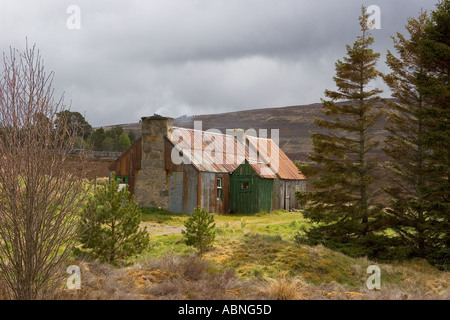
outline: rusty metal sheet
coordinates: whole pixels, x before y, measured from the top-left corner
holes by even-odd
[[[288,180],[304,180],[305,178],[298,170],[295,165],[278,146],[270,139],[261,138],[250,136],[246,136],[249,148],[240,143],[231,135],[221,134],[174,127],[174,134],[170,140],[174,144],[178,151],[184,150],[183,155],[200,171],[204,172],[231,173],[246,159],[259,175],[264,178],[278,178]],[[272,166],[273,162],[270,158],[273,153],[274,157],[278,153],[278,166]],[[214,146],[215,153],[211,152],[212,141],[215,141]],[[235,159],[231,164],[229,159]],[[271,161],[272,165],[268,165]]]
[[[278,152],[278,167],[276,171],[276,175],[281,179],[288,180],[302,180],[307,179],[299,171],[295,164],[292,162],[276,143],[274,143],[272,139],[259,138],[251,136],[246,136],[247,139],[250,145],[257,149],[259,155],[267,155],[268,158],[263,162],[268,163],[272,154],[275,153],[274,157]],[[273,168],[273,166],[270,167]]]
[[[171,140],[178,152],[182,152],[183,156],[201,172],[205,172],[228,173],[234,171],[245,159],[245,148],[235,140],[233,136],[228,135],[211,133],[182,128],[174,128]],[[214,148],[211,146],[214,140]],[[240,163],[239,158],[243,159]]]

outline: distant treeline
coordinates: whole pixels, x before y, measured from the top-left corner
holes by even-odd
[[[136,135],[132,130],[127,134],[121,126],[116,126],[108,130],[103,129],[102,127],[95,129],[86,121],[85,117],[78,112],[74,112],[67,110],[58,113],[58,122],[63,121],[68,122],[68,126],[77,136],[77,142],[75,146],[77,149],[81,149],[97,151],[106,151],[121,152],[127,149],[136,139]]]

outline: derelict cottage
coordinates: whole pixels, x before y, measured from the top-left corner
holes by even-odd
[[[195,207],[200,206],[213,213],[248,213],[281,209],[289,210],[299,208],[295,195],[296,190],[306,190],[306,180],[295,165],[271,139],[248,136],[239,139],[231,135],[173,127],[173,118],[156,116],[142,118],[142,135],[109,166],[109,170],[116,173],[116,177],[129,185],[129,190],[140,206],[161,207],[176,213],[192,213]],[[277,155],[276,167],[266,158]],[[211,148],[211,141],[220,141]]]

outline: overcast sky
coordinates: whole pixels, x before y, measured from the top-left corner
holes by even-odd
[[[55,72],[54,84],[57,94],[65,93],[65,101],[72,110],[82,112],[93,126],[136,122],[142,117],[156,113],[169,116],[215,113],[257,108],[278,107],[319,102],[325,89],[333,89],[334,63],[346,54],[345,45],[353,43],[359,32],[358,18],[361,5],[378,5],[381,10],[381,29],[372,31],[375,41],[374,49],[382,54],[378,69],[386,72],[385,51],[392,48],[391,35],[398,31],[403,32],[407,18],[418,14],[422,10],[434,9],[435,0],[310,0],[131,0],[117,1],[95,0],[0,0],[0,48],[3,53],[10,46],[23,50],[26,37],[29,43],[35,43],[44,58],[46,69]],[[70,4],[80,7],[80,29],[69,29],[66,24],[71,15],[66,12]],[[377,87],[386,88],[380,81]]]

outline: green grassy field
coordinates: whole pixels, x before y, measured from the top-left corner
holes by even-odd
[[[381,270],[382,291],[378,294],[384,294],[388,291],[418,296],[429,295],[443,298],[447,297],[450,277],[448,272],[440,271],[421,260],[415,260],[404,262],[380,263],[363,258],[356,259],[320,246],[297,245],[294,241],[294,236],[298,230],[307,227],[308,223],[299,212],[288,212],[279,210],[274,212],[242,215],[214,215],[218,233],[212,250],[204,255],[204,259],[223,270],[232,269],[239,278],[251,281],[267,281],[273,279],[288,278],[314,287],[332,291],[350,291],[356,294],[376,294],[367,290],[366,281],[369,276],[366,272],[368,265],[378,265]],[[142,225],[147,227],[151,240],[151,247],[138,261],[162,258],[168,255],[182,256],[194,253],[194,249],[185,245],[181,231],[188,215],[174,214],[158,208],[143,208]]]

